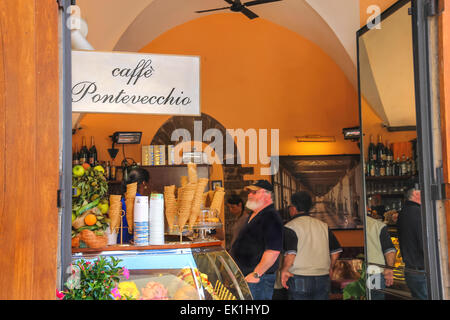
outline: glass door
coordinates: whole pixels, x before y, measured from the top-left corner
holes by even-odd
[[[362,206],[364,219],[366,268],[366,291],[368,299],[377,300],[414,299],[435,299],[440,297],[438,274],[438,252],[429,248],[437,248],[436,239],[435,209],[430,192],[433,169],[431,143],[429,96],[428,88],[427,47],[424,36],[428,27],[420,21],[426,21],[424,13],[425,1],[400,0],[382,14],[378,23],[366,26],[357,32],[360,118],[362,132],[361,147],[361,160],[364,165]]]

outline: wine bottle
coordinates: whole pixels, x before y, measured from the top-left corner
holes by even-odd
[[[379,168],[380,172],[380,176],[385,176],[386,174],[386,162],[388,161],[381,161],[379,164],[380,170]]]
[[[412,165],[410,160],[408,156],[407,158],[406,163],[406,171],[407,175],[412,175]]]
[[[393,152],[392,154],[391,146],[388,141],[386,141],[385,148],[385,156],[387,161],[393,161]]]
[[[79,163],[79,159],[78,146],[76,142],[75,146],[75,150],[73,152],[73,159],[72,164],[74,165],[78,165]]]
[[[401,168],[400,172],[401,171],[400,175],[407,175],[407,166],[405,154],[402,155],[401,164]]]
[[[400,176],[401,174],[401,170],[400,159],[398,156],[397,159],[394,163],[394,175],[396,176]]]
[[[370,135],[370,141],[368,149],[368,160],[376,160],[376,148],[373,142],[373,137],[374,136]]]
[[[385,156],[384,151],[385,150],[384,146],[382,142],[382,136],[380,135],[378,135],[378,143],[376,147],[376,160],[378,163],[385,160]]]
[[[91,146],[89,150],[89,163],[92,167],[93,166],[97,165],[98,160],[98,156],[96,147],[95,146],[94,138],[95,137],[91,136]]]
[[[82,138],[82,146],[80,150],[79,157],[79,162],[80,164],[84,164],[84,163],[88,162],[89,158],[89,152],[86,145],[86,139],[84,135]]]
[[[368,164],[369,168],[368,166],[368,172],[369,176],[375,176],[375,161],[372,159],[370,159]]]
[[[110,180],[111,178],[111,168],[110,161],[107,161],[107,162],[105,170],[105,176],[107,180]]]

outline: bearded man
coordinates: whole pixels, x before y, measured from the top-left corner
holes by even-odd
[[[281,218],[274,207],[272,198],[273,186],[266,180],[260,180],[244,189],[249,192],[246,207],[252,211],[247,221],[241,230],[231,249],[231,254],[240,269],[245,277],[254,300],[271,300],[272,298],[276,275],[279,263],[278,257],[283,247],[283,224]]]

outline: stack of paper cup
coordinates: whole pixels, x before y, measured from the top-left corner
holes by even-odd
[[[136,196],[135,200],[134,211],[134,242],[136,246],[143,246],[148,245],[149,229],[149,218],[148,214],[149,206],[148,196]]]
[[[152,193],[150,197],[150,202],[148,214],[149,216],[149,223],[150,227],[149,238],[150,245],[164,245],[164,199],[163,194]]]

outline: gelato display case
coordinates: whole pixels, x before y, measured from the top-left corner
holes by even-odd
[[[122,275],[119,281],[118,288],[122,296],[126,295],[134,299],[147,300],[252,300],[252,296],[243,275],[231,257],[217,242],[209,244],[172,245],[168,246],[129,247],[125,250],[117,250],[113,248],[102,251],[76,249],[72,256],[73,263],[80,259],[94,261],[100,256],[120,259],[119,265],[129,270],[128,280]]]

